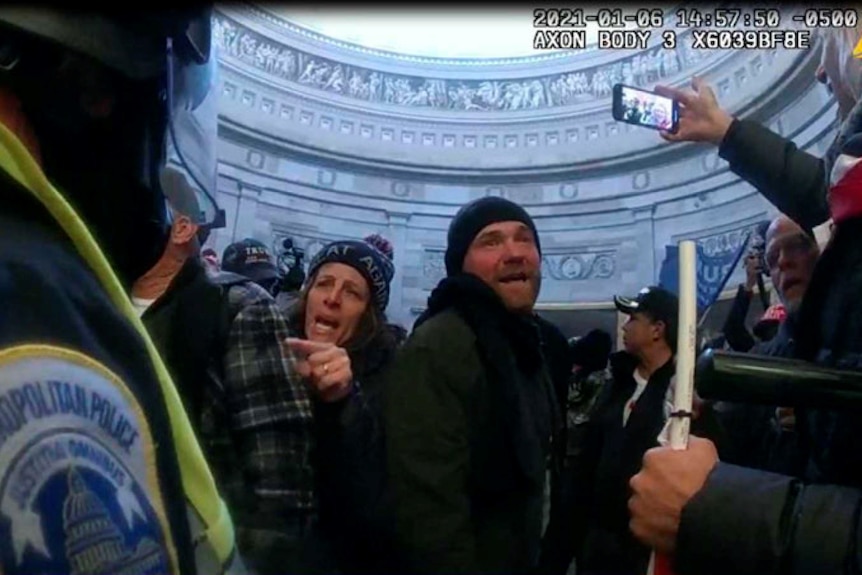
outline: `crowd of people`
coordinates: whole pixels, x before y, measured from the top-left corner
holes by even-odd
[[[194,176],[165,164],[164,142],[173,120],[164,106],[177,68],[206,64],[209,14],[195,9],[137,23],[113,16],[54,14],[3,9],[0,16],[0,295],[0,573],[457,574],[644,575],[653,549],[669,556],[678,574],[861,573],[862,465],[852,455],[861,426],[854,410],[696,400],[687,450],[659,446],[658,438],[673,408],[679,304],[676,295],[656,285],[612,299],[626,319],[620,350],[601,329],[569,338],[535,311],[541,288],[542,235],[525,207],[499,197],[483,197],[462,206],[449,224],[443,277],[410,331],[386,319],[395,267],[393,246],[380,235],[334,241],[320,249],[301,270],[282,270],[267,245],[250,237],[229,245],[220,256],[206,246],[211,227]],[[763,254],[750,257],[720,344],[740,352],[846,369],[860,369],[862,252],[856,238],[862,231],[860,63],[849,57],[857,38],[836,30],[823,35],[823,64],[818,74],[838,101],[842,124],[834,144],[821,160],[754,122],[734,118],[720,107],[710,86],[696,78],[688,89],[658,88],[681,105],[679,131],[661,134],[670,141],[712,142],[735,173],[757,188],[783,212],[766,229]],[[750,334],[743,322],[761,273],[767,272],[780,303],[767,309]]]

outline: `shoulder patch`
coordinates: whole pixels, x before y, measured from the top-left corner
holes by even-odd
[[[118,376],[101,364],[77,352],[51,346],[27,345],[0,350],[0,564],[3,575],[43,573],[152,575],[176,572],[176,558],[156,472],[154,447],[148,423],[135,397]]]

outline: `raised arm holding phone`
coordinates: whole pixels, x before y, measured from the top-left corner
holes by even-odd
[[[703,79],[694,77],[690,91],[661,86],[656,87],[656,92],[680,102],[680,121],[677,133],[661,132],[662,137],[669,142],[703,142],[718,146],[720,157],[729,162],[731,171],[751,184],[782,212],[789,216],[805,228],[812,229],[828,219],[829,215],[826,199],[826,172],[824,160],[799,150],[794,143],[756,122],[735,118],[720,107],[713,90]]]

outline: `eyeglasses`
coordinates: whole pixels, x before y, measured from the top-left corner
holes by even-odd
[[[790,258],[806,256],[812,250],[815,245],[813,240],[806,233],[798,233],[774,240],[769,246],[765,255],[766,263],[769,269],[773,269],[777,268],[780,255],[784,253],[786,257]]]

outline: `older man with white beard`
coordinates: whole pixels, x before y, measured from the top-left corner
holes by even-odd
[[[719,401],[713,406],[728,433],[733,447],[723,461],[749,467],[794,475],[803,473],[806,453],[800,447],[795,412],[792,408]],[[798,321],[798,310],[810,282],[820,252],[813,237],[787,216],[780,215],[772,220],[766,232],[766,246],[764,263],[787,316],[778,326],[774,337],[755,344],[747,353],[773,357],[795,357],[795,332]]]

